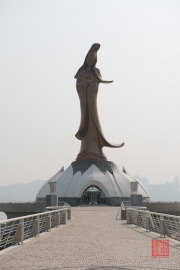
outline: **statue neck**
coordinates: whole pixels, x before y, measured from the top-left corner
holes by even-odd
[[[86,70],[91,70],[91,67],[87,65]]]

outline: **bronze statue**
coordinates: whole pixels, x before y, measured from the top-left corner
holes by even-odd
[[[101,127],[98,115],[97,104],[97,98],[99,83],[110,83],[114,81],[106,81],[102,78],[99,70],[96,66],[97,60],[97,52],[100,48],[100,44],[96,43],[91,46],[89,51],[86,56],[84,63],[80,68],[74,77],[77,79],[76,86],[80,101],[81,111],[81,120],[79,129],[75,136],[77,139],[81,140],[81,148],[76,160],[107,160],[102,150],[103,146],[116,148],[121,147],[125,144],[112,144],[106,140]]]

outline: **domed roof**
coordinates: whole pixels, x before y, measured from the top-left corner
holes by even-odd
[[[59,177],[62,173],[64,171],[64,167],[62,167],[58,172],[44,183],[38,192],[36,196],[36,198],[39,197],[47,197],[45,196],[50,194],[50,192],[49,183],[52,182],[57,182],[59,178]]]
[[[64,172],[63,168],[60,170],[42,186],[37,195],[37,199],[44,198],[50,194],[49,182],[57,182],[57,193],[58,197],[63,198],[80,198],[83,194],[83,193],[88,187],[93,185],[99,187],[103,192],[107,198],[119,197],[120,198],[126,198],[131,196],[131,189],[130,182],[139,182],[138,187],[137,194],[141,194],[143,198],[148,198],[150,197],[148,193],[141,183],[131,176],[123,168],[123,171],[119,170],[119,168],[114,164],[111,174],[108,169],[103,173],[94,163],[83,173],[78,171],[73,174],[73,168],[71,164]]]

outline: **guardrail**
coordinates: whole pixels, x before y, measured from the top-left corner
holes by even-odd
[[[148,231],[153,231],[161,235],[159,237],[168,236],[176,240],[180,240],[180,218],[179,216],[169,215],[161,213],[152,212],[144,210],[140,210],[132,208],[126,208],[127,214],[126,212],[127,223],[132,223],[136,225],[138,227],[142,227]]]
[[[121,205],[121,209],[124,210],[125,210],[126,207],[130,207],[131,205],[131,201],[122,201]]]
[[[60,208],[60,209],[49,211],[44,212],[36,214],[24,216],[16,218],[8,219],[9,220],[0,221],[0,250],[4,249],[12,245],[18,244],[22,244],[25,239],[35,236],[37,236],[42,232],[46,231],[50,231],[51,229],[52,228],[60,226],[61,224],[65,224],[67,223],[67,219],[71,219],[71,212],[70,208]]]
[[[126,216],[126,210],[125,212],[126,207],[130,207],[131,206],[131,202],[129,201],[122,201],[120,208],[116,217],[117,220],[123,219],[127,219],[125,218]]]
[[[71,206],[49,206],[51,207],[46,207],[47,211],[49,210],[53,211],[51,210],[63,209],[67,209],[67,219],[70,220],[71,220]]]

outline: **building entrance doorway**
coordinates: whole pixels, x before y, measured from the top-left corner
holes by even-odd
[[[84,192],[81,198],[80,204],[96,205],[99,204],[106,204],[106,198],[102,190],[100,190],[97,186],[91,185],[93,186],[89,186]]]

